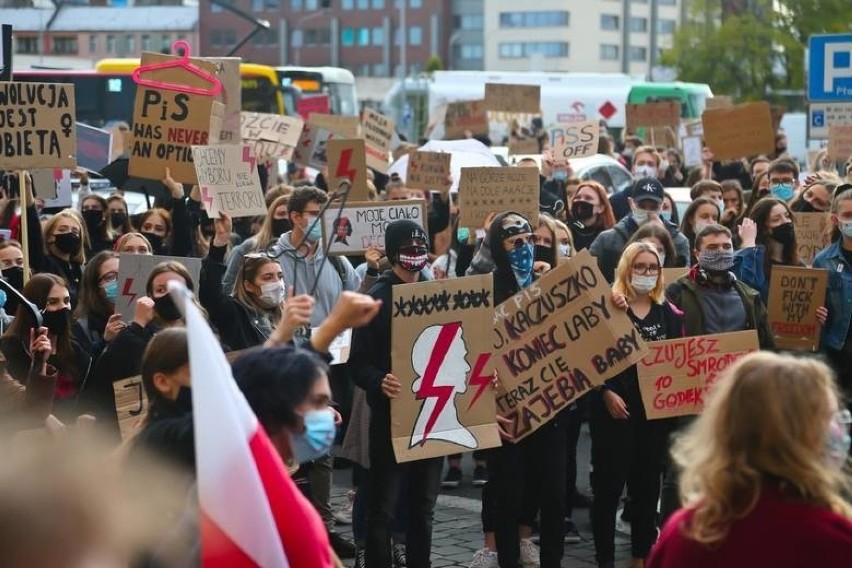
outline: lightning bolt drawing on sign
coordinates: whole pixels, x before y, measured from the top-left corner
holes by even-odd
[[[132,284],[134,279],[129,277],[125,282],[124,287],[122,291],[122,296],[129,297],[128,305],[132,304],[136,300],[137,294],[131,291]]]
[[[209,211],[212,207],[213,203],[213,198],[209,191],[209,188],[205,186],[200,186],[201,197],[201,201],[206,205],[205,210]]]
[[[491,377],[482,373],[482,372],[490,357],[490,353],[483,353],[478,356],[469,380],[469,385],[478,387],[467,409],[470,410],[480,397],[491,384]]]
[[[435,406],[427,420],[420,444],[424,446],[440,414],[453,394],[453,386],[436,386],[435,382],[438,373],[446,357],[461,324],[459,321],[442,327],[433,349],[423,376],[421,386],[416,396],[417,401],[433,397],[437,399]]]
[[[244,147],[243,150],[242,160],[244,163],[248,163],[250,167],[250,171],[254,171],[256,163],[256,159],[252,154],[250,147]]]
[[[350,167],[350,164],[353,152],[353,148],[346,148],[342,150],[338,166],[335,172],[335,178],[345,177],[352,184],[358,172],[355,169]]]

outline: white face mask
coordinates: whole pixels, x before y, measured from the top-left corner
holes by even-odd
[[[632,215],[635,222],[640,226],[648,222],[649,218],[649,212],[645,210],[637,208],[633,210]]]
[[[669,168],[670,164],[669,164],[668,160],[663,159],[660,163],[660,170],[665,171]]]
[[[570,255],[571,249],[570,245],[568,244],[560,244],[559,247],[559,255],[562,257],[567,257]]]
[[[277,280],[279,281],[261,285],[261,293],[258,298],[261,304],[265,305],[268,308],[273,308],[281,304],[285,296],[285,286],[283,280]]]
[[[633,171],[634,175],[634,179],[638,180],[638,179],[650,177],[656,177],[657,170],[653,166],[647,165],[636,165]]]
[[[643,293],[647,293],[653,290],[657,286],[658,275],[633,275],[631,281],[631,285],[636,292]]]

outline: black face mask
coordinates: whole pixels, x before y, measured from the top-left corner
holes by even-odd
[[[113,227],[117,229],[123,228],[127,220],[127,215],[122,212],[111,212],[110,215],[110,220]]]
[[[272,228],[273,234],[279,236],[292,230],[292,224],[289,219],[285,218],[280,219],[272,219]]]
[[[56,311],[42,311],[43,324],[50,332],[57,336],[64,335],[68,330],[70,318],[70,310],[66,307]]]
[[[534,261],[540,261],[545,262],[552,265],[553,259],[553,253],[551,247],[546,246],[542,245],[536,245],[534,248]]]
[[[154,309],[161,319],[168,322],[175,321],[181,318],[181,314],[174,302],[170,294],[168,293],[158,298],[154,299]]]
[[[181,386],[179,390],[178,395],[175,401],[176,406],[185,412],[192,412],[192,392],[190,387]]]
[[[63,233],[54,235],[54,244],[60,252],[71,255],[77,253],[79,249],[81,241],[81,237],[73,233]]]
[[[163,237],[159,235],[153,233],[145,232],[140,233],[150,242],[152,249],[152,254],[160,254],[163,246]]]
[[[576,220],[582,221],[590,219],[594,214],[594,206],[590,203],[582,201],[576,201],[572,204],[571,211],[572,217]]]
[[[2,277],[6,280],[16,289],[20,291],[23,289],[24,281],[24,269],[19,266],[15,266],[2,270]]]
[[[772,229],[771,234],[772,238],[783,245],[791,244],[795,238],[795,232],[793,223],[785,223]]]
[[[87,227],[90,233],[94,233],[98,232],[100,227],[103,222],[103,212],[95,210],[88,210],[81,212]]]
[[[795,212],[799,212],[818,213],[822,212],[814,207],[812,204],[803,198],[799,198],[790,208]]]

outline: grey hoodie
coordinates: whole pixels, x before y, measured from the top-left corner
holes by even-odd
[[[296,255],[296,251],[290,240],[291,233],[289,232],[280,236],[276,244],[271,248],[270,253],[277,257],[282,269],[287,287],[295,285],[295,294],[310,293],[320,269],[318,284],[314,293],[315,301],[311,324],[313,328],[317,326],[328,316],[343,290],[357,291],[361,283],[361,279],[347,258],[342,256],[338,258],[346,273],[345,286],[335,265],[329,259],[323,264],[324,253],[319,246],[313,256],[301,258]]]

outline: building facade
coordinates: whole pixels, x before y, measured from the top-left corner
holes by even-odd
[[[484,61],[486,70],[516,71],[618,72],[651,76],[663,50],[671,47],[675,30],[684,19],[683,0],[538,0],[528,8],[514,0],[486,0],[484,4]]]
[[[255,18],[268,21],[271,29],[257,33],[235,53],[248,61],[270,65],[341,66],[349,69],[356,75],[366,77],[400,77],[404,67],[406,74],[417,73],[424,69],[430,57],[437,54],[445,66],[448,59],[448,43],[452,32],[449,0],[404,0],[404,9],[394,0],[332,0],[326,9],[322,0],[233,0],[236,7]],[[200,19],[201,51],[205,56],[226,55],[255,28],[253,23],[209,2],[201,2]]]

